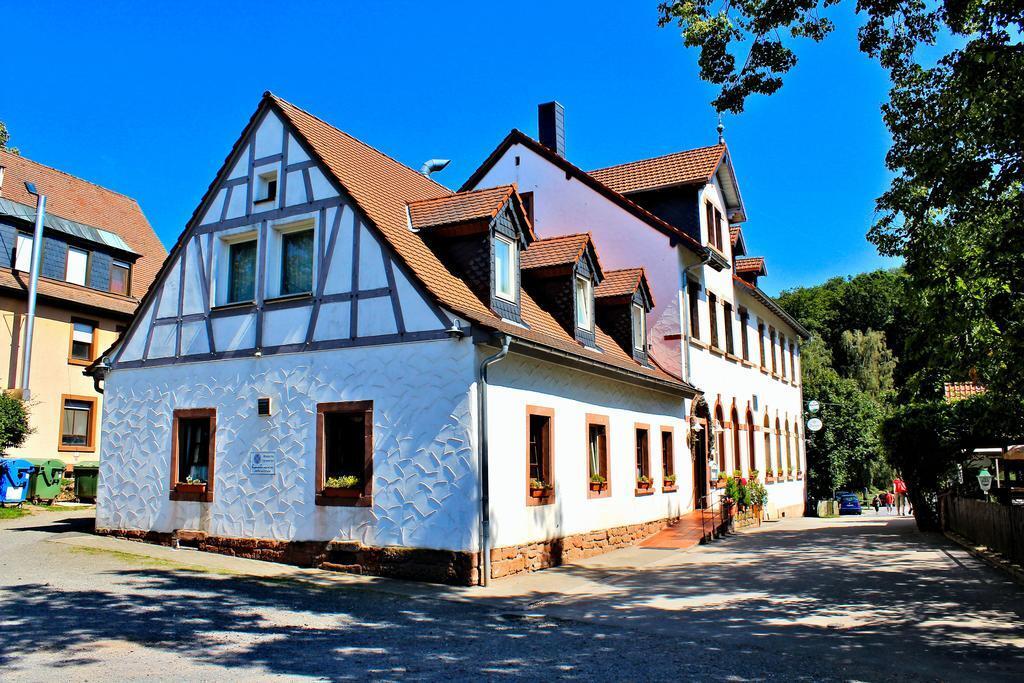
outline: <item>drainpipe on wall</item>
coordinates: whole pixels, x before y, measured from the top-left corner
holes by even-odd
[[[683,309],[684,313],[683,318],[683,337],[685,360],[686,367],[685,372],[685,378],[688,383],[692,384],[691,360],[690,347],[689,343],[690,339],[691,321],[689,319],[689,302],[688,297],[689,283],[688,274],[695,269],[705,266],[712,260],[713,256],[709,248],[705,247],[704,252],[703,260],[690,266],[684,268],[682,277],[683,281],[684,303]]]
[[[497,353],[483,360],[480,365],[478,387],[478,432],[480,436],[479,454],[480,488],[480,559],[478,563],[480,575],[480,585],[487,586],[489,581],[490,567],[489,548],[490,550],[489,517],[489,466],[488,455],[489,445],[487,427],[487,379],[488,367],[504,359],[508,355],[511,338],[507,335],[500,335],[501,348]]]
[[[22,372],[22,398],[26,401],[30,399],[29,381],[30,377],[34,323],[36,307],[39,271],[42,253],[43,232],[46,202],[46,195],[39,193],[33,183],[25,182],[26,190],[37,197],[36,216],[30,267],[30,283],[28,296],[26,320],[25,343]]]

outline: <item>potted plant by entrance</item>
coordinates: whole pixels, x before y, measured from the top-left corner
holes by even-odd
[[[189,477],[183,482],[176,483],[175,489],[178,493],[203,494],[207,491],[207,482]]]
[[[593,474],[590,478],[590,491],[599,492],[605,490],[607,487],[607,479],[599,474]]]
[[[677,478],[675,474],[669,474],[664,476],[663,487],[665,491],[675,490],[676,486],[676,482]]]
[[[724,473],[719,475],[719,477],[715,484],[715,489],[722,489],[726,487],[727,479],[726,475]]]
[[[552,485],[545,482],[539,479],[531,479],[530,484],[530,494],[532,498],[543,498],[550,494],[551,489],[553,488]]]
[[[323,490],[323,495],[331,498],[359,498],[362,493],[361,480],[358,476],[352,475],[346,475],[342,476],[328,478],[325,482]]]
[[[652,482],[649,476],[645,475],[640,475],[642,476],[637,477],[637,488],[640,490],[648,490],[652,487]]]
[[[759,477],[759,470],[755,469],[751,469],[749,473],[749,478],[752,480],[757,480]]]
[[[774,472],[772,468],[768,468],[766,471],[765,480],[768,483],[774,483],[775,479]]]

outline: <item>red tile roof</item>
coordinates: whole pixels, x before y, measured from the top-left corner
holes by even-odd
[[[564,265],[572,265],[578,262],[588,247],[594,248],[589,233],[565,235],[535,240],[521,257],[521,269],[528,270]]]
[[[349,192],[362,211],[380,232],[402,262],[441,305],[455,313],[485,327],[523,341],[577,357],[584,361],[617,369],[671,386],[682,392],[694,392],[692,386],[659,369],[646,367],[632,359],[600,328],[595,329],[596,342],[602,351],[586,348],[569,335],[559,323],[533,300],[525,290],[521,291],[520,312],[526,328],[503,320],[476,297],[465,282],[450,271],[417,233],[409,229],[408,205],[424,200],[451,197],[452,191],[290,103],[266,92],[263,101],[236,145],[246,138],[264,105],[276,108],[290,125],[303,137],[330,174]],[[217,187],[213,182],[200,207]],[[180,236],[174,250],[179,250],[184,241]],[[198,209],[193,215],[193,223],[198,215]]]
[[[515,190],[513,185],[503,185],[497,187],[453,194],[435,198],[416,201],[409,204],[409,212],[414,229],[422,229],[468,222],[483,219],[493,219],[507,202]]]
[[[741,232],[741,228],[737,226],[732,226],[729,228],[731,245],[735,246],[740,236]]]
[[[710,182],[726,151],[725,145],[720,144],[711,146],[682,151],[658,157],[630,162],[618,165],[590,171],[590,175],[617,192],[624,194],[681,185]]]
[[[968,398],[985,393],[987,388],[977,383],[969,382],[952,382],[944,383],[944,396],[946,401],[952,402]]]
[[[460,190],[468,190],[474,188],[507,150],[518,143],[537,154],[565,172],[567,177],[576,179],[635,217],[680,243],[694,253],[700,255],[704,255],[704,246],[683,230],[672,225],[603,183],[540,143],[517,129],[513,129],[463,184]]]
[[[604,273],[604,278],[595,290],[595,297],[599,299],[626,296],[631,297],[640,287],[644,288],[653,308],[654,300],[647,281],[645,270],[641,267],[608,271]]]
[[[750,273],[762,276],[767,275],[766,265],[764,257],[749,257],[745,258],[734,258],[735,269],[737,273]]]
[[[24,185],[26,181],[35,183],[38,189],[47,195],[47,212],[55,216],[112,232],[121,237],[131,249],[140,255],[132,270],[130,294],[138,299],[146,293],[166,255],[166,251],[134,199],[18,155],[0,151],[0,164],[5,170],[0,196],[18,203],[34,207],[37,199],[28,192]]]

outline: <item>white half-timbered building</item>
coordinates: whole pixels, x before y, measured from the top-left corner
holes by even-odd
[[[97,526],[101,532],[303,564],[358,565],[364,572],[471,584],[628,544],[656,532],[694,506],[686,407],[697,391],[651,356],[647,319],[662,297],[649,280],[643,259],[606,261],[585,220],[557,235],[537,236],[522,198],[510,180],[455,193],[268,92],[173,248],[126,334],[90,371],[104,377],[103,430]]]

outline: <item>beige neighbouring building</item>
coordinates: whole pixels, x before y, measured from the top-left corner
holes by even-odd
[[[7,391],[21,392],[30,258],[37,201],[24,184],[31,181],[47,200],[29,387],[29,419],[33,431],[22,446],[4,454],[15,457],[56,458],[70,464],[99,459],[101,395],[82,371],[96,356],[111,345],[128,322],[167,253],[134,199],[8,152],[0,151],[0,355],[0,386]]]

